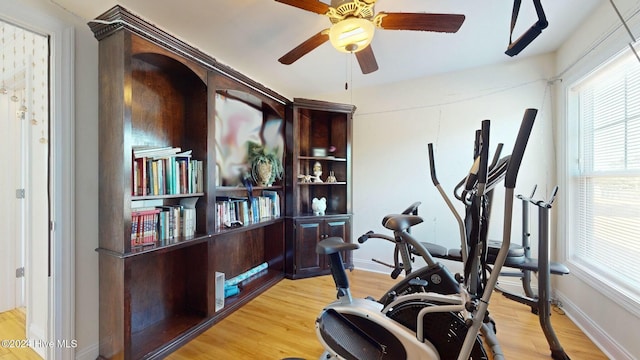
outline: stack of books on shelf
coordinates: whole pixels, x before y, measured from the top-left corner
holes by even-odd
[[[264,190],[261,196],[256,196],[249,198],[221,196],[216,198],[216,208],[217,224],[218,228],[225,228],[236,226],[246,225],[259,222],[265,219],[276,218],[281,216],[280,205],[280,196],[277,191]]]
[[[195,203],[198,198],[190,198],[179,205],[171,205],[143,208],[132,209],[132,222],[131,243],[132,249],[150,246],[160,245],[160,246],[168,244],[173,239],[194,237],[196,226],[196,214]]]
[[[160,210],[153,208],[147,208],[145,209],[137,209],[132,212],[132,220],[131,225],[132,229],[131,234],[131,247],[134,248],[142,247],[156,244],[157,238],[157,227]]]
[[[133,182],[132,196],[165,195],[170,195],[196,193],[204,192],[204,176],[203,161],[191,159],[191,150],[182,151],[180,147],[165,147],[133,146],[132,178]]]

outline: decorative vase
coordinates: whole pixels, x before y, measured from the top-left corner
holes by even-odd
[[[314,180],[313,182],[319,183],[323,182],[320,177],[322,174],[322,167],[320,163],[321,162],[316,161],[313,166],[313,170]]]
[[[270,186],[269,182],[271,178],[272,174],[272,164],[269,162],[260,162],[257,167],[258,185],[261,186]]]

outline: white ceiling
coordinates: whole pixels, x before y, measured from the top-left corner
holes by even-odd
[[[115,5],[119,4],[146,20],[244,74],[289,98],[310,96],[343,90],[347,80],[353,89],[514,60],[520,58],[554,51],[595,8],[607,0],[560,0],[542,1],[549,25],[533,43],[513,59],[504,54],[508,44],[513,1],[508,0],[378,0],[374,11],[447,13],[464,14],[467,18],[456,34],[409,31],[377,30],[372,45],[380,70],[363,76],[354,55],[338,53],[328,42],[303,57],[292,65],[282,65],[276,60],[311,36],[330,25],[327,17],[270,0],[139,0],[51,0],[69,11],[89,21]],[[535,23],[537,17],[531,0],[523,0],[514,39]]]

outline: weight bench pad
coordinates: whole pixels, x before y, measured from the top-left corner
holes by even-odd
[[[504,265],[506,267],[514,268],[522,270],[527,270],[535,272],[539,272],[538,261],[539,260],[534,258],[528,259],[524,256],[523,248],[517,244],[511,244],[507,258]],[[461,249],[452,249],[448,250],[444,247],[436,244],[423,242],[422,244],[425,246],[432,256],[449,260],[458,261],[462,261],[461,253]],[[570,271],[563,263],[550,262],[549,266],[551,274],[560,275],[565,275],[570,273]],[[490,247],[489,250],[488,262],[493,265],[498,248]],[[490,244],[494,245],[497,243],[490,240]]]

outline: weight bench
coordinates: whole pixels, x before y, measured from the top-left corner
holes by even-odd
[[[531,197],[517,196],[522,202],[522,244],[511,244],[508,255],[503,267],[519,270],[519,272],[505,272],[500,274],[504,276],[521,277],[524,291],[524,295],[512,293],[496,287],[505,297],[531,307],[531,311],[539,317],[541,327],[550,346],[552,358],[558,360],[569,360],[568,356],[564,351],[557,338],[550,321],[550,275],[567,275],[571,271],[563,264],[549,261],[549,212],[558,190],[556,185],[549,201],[533,200],[532,198],[536,188],[534,187]],[[538,229],[539,233],[538,258],[531,258],[529,223],[529,204],[535,204],[539,210],[539,220]],[[433,257],[462,262],[461,249],[448,249],[440,245],[422,242]],[[502,242],[488,240],[487,264],[493,264]],[[531,276],[534,272],[538,274],[538,294],[534,294],[531,285]]]
[[[526,248],[518,244],[511,244],[504,266],[524,271],[540,272],[539,259],[532,258],[526,254],[527,250],[531,251],[529,247]],[[443,246],[431,243],[423,243],[434,257],[461,262],[462,260],[461,249],[448,249]],[[501,242],[493,240],[488,240],[488,263],[493,264],[497,255]],[[570,273],[569,269],[562,263],[549,262],[549,266],[550,274],[557,275],[565,275]],[[508,273],[502,276],[510,276]]]

